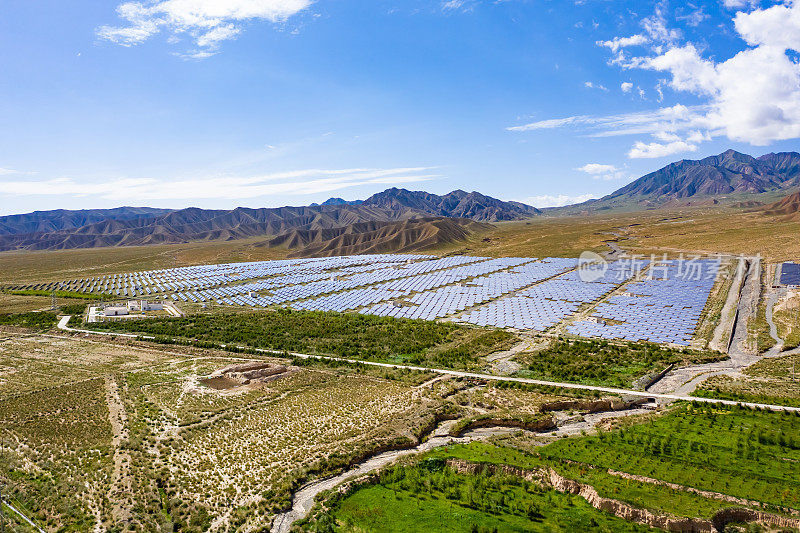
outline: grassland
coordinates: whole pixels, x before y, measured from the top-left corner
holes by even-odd
[[[96,523],[111,524],[111,492],[114,466],[113,434],[106,394],[108,373],[124,369],[142,367],[164,358],[158,353],[103,345],[91,342],[21,334],[5,333],[0,341],[0,443],[0,479],[18,506],[39,524],[55,531],[87,531]]]
[[[728,208],[698,208],[664,211],[663,220],[654,219],[644,214],[631,214],[626,230],[630,238],[629,247],[634,251],[645,254],[691,252],[755,256],[760,254],[766,262],[778,262],[800,258],[800,243],[796,237],[800,231],[800,222],[785,221],[775,217],[766,216],[759,212],[750,212]]]
[[[471,368],[477,365],[477,357],[509,347],[515,337],[507,332],[470,328],[457,325],[418,320],[406,320],[349,313],[328,313],[281,309],[267,312],[202,315],[195,315],[187,317],[92,324],[95,329],[122,331],[152,335],[167,339],[193,339],[206,342],[230,344],[280,351],[333,355],[339,357],[457,368]]]
[[[242,359],[227,353],[183,347],[167,350],[138,343],[122,344],[6,332],[0,342],[0,481],[30,517],[54,530],[85,531],[100,523],[103,529],[130,524],[131,529],[150,531],[205,531],[216,518],[235,528],[267,525],[273,512],[287,503],[292,488],[309,476],[331,472],[379,448],[411,444],[429,425],[442,400],[435,393],[415,387],[424,375],[373,370],[373,374],[361,374],[348,367],[309,366],[266,386],[246,387],[229,392],[202,387],[197,378]]]
[[[561,381],[627,388],[631,387],[637,379],[659,372],[671,364],[701,364],[720,360],[726,356],[716,352],[707,352],[685,349],[677,350],[650,343],[615,343],[606,341],[557,339],[540,351],[521,354],[515,358],[525,366],[516,375],[551,381]]]
[[[687,405],[676,409],[668,415],[652,417],[643,424],[628,424],[618,429],[583,438],[561,440],[542,449],[540,455],[550,460],[568,461],[644,476],[682,485],[762,502],[777,507],[800,509],[800,417],[795,414],[754,411],[734,407],[726,408],[708,405]]]

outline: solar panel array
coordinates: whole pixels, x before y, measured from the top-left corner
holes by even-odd
[[[800,264],[786,262],[781,265],[781,271],[780,284],[790,286],[800,286]]]
[[[648,266],[648,261],[622,261],[586,267],[573,258],[498,258],[462,256],[443,257],[397,254],[378,254],[193,266],[105,276],[60,283],[63,289],[131,297],[171,298],[182,302],[212,302],[224,306],[268,307],[277,305],[307,310],[354,312],[384,316],[430,320],[443,319],[478,325],[544,331],[584,310],[591,309],[591,319],[568,324],[567,332],[582,336],[688,344],[713,285],[718,261],[692,261],[691,269],[681,262],[667,261],[654,264],[650,270],[656,275],[630,282],[640,269]],[[784,264],[783,276],[800,275],[798,265]],[[607,296],[626,282],[626,293]]]
[[[719,260],[695,260],[690,268],[678,261],[661,261],[653,266],[645,279],[629,284],[624,294],[613,296],[596,307],[591,320],[580,321],[568,326],[567,331],[574,335],[634,341],[644,340],[659,343],[672,343],[682,345],[689,345],[715,281],[719,266]]]
[[[605,272],[584,272],[583,276],[576,270],[548,279],[514,295],[499,299],[455,319],[459,321],[484,326],[507,327],[525,330],[544,331],[577,312],[581,304],[595,301],[635,274],[633,269],[626,270],[626,265],[621,262],[615,262],[610,264]],[[561,263],[562,271],[577,267],[577,260],[570,260]],[[557,271],[542,271],[542,280],[557,273]]]

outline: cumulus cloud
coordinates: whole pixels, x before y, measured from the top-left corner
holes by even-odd
[[[646,158],[658,158],[668,156],[679,153],[689,151],[696,151],[697,146],[680,140],[664,143],[652,142],[654,143],[645,143],[638,140],[628,153],[628,157],[633,159]]]
[[[193,41],[196,48],[184,55],[199,58],[208,57],[217,51],[221,42],[236,37],[242,30],[241,25],[247,22],[260,20],[275,23],[283,22],[309,7],[313,0],[152,0],[148,2],[124,2],[117,7],[117,14],[125,23],[120,26],[105,25],[97,28],[97,35],[101,38],[123,46],[133,46],[141,43],[161,31],[169,32],[171,40],[175,41],[186,35]]]
[[[589,163],[575,169],[576,170],[589,174],[595,179],[608,181],[624,179],[630,176],[627,173],[613,165],[593,163]]]
[[[277,194],[303,195],[329,192],[364,185],[393,185],[425,181],[441,178],[441,174],[436,174],[433,167],[407,167],[387,169],[360,168],[331,170],[313,169],[244,177],[232,177],[228,176],[191,179],[160,180],[153,178],[123,178],[101,182],[88,182],[65,178],[41,180],[0,180],[0,194],[19,196],[53,195],[58,196],[93,197],[114,200],[137,201],[161,200],[246,199]]]
[[[633,46],[639,46],[647,43],[650,40],[642,34],[636,34],[628,37],[616,37],[610,40],[604,41],[597,41],[597,45],[609,48],[614,52],[618,52],[622,48]]]
[[[718,137],[763,146],[775,141],[800,138],[800,4],[800,0],[790,0],[770,7],[737,12],[733,20],[736,31],[747,47],[730,58],[717,60],[705,57],[694,43],[680,43],[681,34],[667,27],[664,4],[659,4],[654,15],[642,20],[650,54],[628,56],[621,43],[630,38],[618,38],[598,43],[616,52],[610,62],[628,70],[647,70],[665,74],[654,88],[660,101],[666,88],[698,98],[702,103],[692,106],[676,105],[651,111],[610,116],[593,116],[579,115],[558,119],[549,119],[507,128],[512,131],[526,131],[564,127],[581,128],[591,136],[650,135],[653,139],[636,141],[627,154],[632,158],[664,157],[678,153],[697,151],[698,144]],[[627,92],[633,89],[631,82],[623,82],[620,89]],[[735,7],[744,7],[748,2],[737,2]]]
[[[679,92],[688,92],[707,99],[710,107],[705,117],[712,135],[724,135],[731,140],[747,142],[754,145],[766,145],[774,141],[800,137],[800,65],[790,54],[800,51],[800,1],[756,10],[749,13],[740,12],[735,16],[734,25],[740,36],[750,47],[723,61],[718,62],[703,58],[692,43],[673,47],[658,55],[640,59],[639,68],[669,73],[669,86]]]
[[[538,208],[559,207],[580,203],[596,198],[598,196],[591,194],[583,194],[575,196],[565,195],[546,195],[534,196],[524,199],[523,202]]]
[[[622,92],[627,93],[631,92],[633,88],[633,83],[629,82],[622,82],[620,86]]]

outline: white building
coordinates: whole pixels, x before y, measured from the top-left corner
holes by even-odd
[[[103,315],[107,317],[110,316],[123,316],[128,315],[129,311],[127,307],[117,306],[112,306],[110,307],[106,307],[103,311]]]

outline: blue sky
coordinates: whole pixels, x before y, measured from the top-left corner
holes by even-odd
[[[800,3],[738,0],[667,2],[504,0],[397,1],[259,0],[165,0],[117,2],[5,0],[0,32],[0,214],[59,208],[85,208],[136,205],[219,208],[302,205],[332,197],[364,198],[391,185],[440,193],[459,188],[543,206],[601,196],[676,159],[704,157],[731,148],[753,154],[800,149],[800,68]]]

